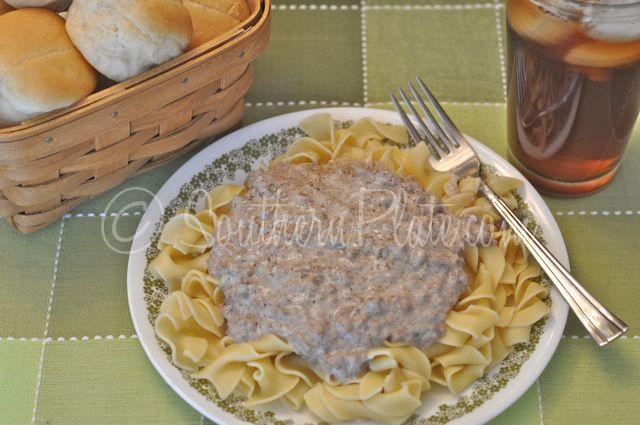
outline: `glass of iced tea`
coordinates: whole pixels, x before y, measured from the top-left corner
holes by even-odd
[[[640,0],[507,0],[508,88],[508,134],[510,159],[536,186],[546,193],[567,196],[583,195],[603,187],[614,177],[634,126],[640,106]]]

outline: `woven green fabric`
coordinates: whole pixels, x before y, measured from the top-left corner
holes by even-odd
[[[144,354],[134,334],[126,302],[126,253],[129,242],[149,194],[137,189],[111,200],[124,188],[145,188],[154,193],[187,158],[182,158],[127,183],[77,208],[69,216],[35,235],[19,235],[4,222],[0,223],[0,424],[154,423],[191,424],[207,423],[163,382]],[[256,61],[253,87],[246,99],[244,124],[288,112],[324,106],[352,105],[388,108],[386,93],[419,73],[427,79],[461,128],[502,155],[506,155],[506,107],[504,103],[504,5],[500,2],[477,3],[473,0],[279,0],[273,13],[272,38],[267,52]],[[523,397],[495,420],[495,424],[562,424],[569,423],[616,424],[637,423],[640,412],[640,307],[638,255],[640,251],[640,167],[640,128],[636,129],[618,177],[610,186],[593,196],[571,200],[546,198],[557,217],[570,253],[573,271],[586,287],[629,322],[629,336],[603,349],[597,347],[574,317],[570,316],[561,344],[549,367]],[[109,248],[103,238],[103,225],[107,236],[114,225],[124,240],[108,237]],[[134,200],[142,204],[123,213],[120,209]],[[99,213],[119,215],[102,220]]]

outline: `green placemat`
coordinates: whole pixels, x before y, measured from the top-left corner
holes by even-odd
[[[0,424],[74,424],[79,423],[198,424],[206,421],[168,388],[146,358],[134,333],[126,304],[126,254],[127,246],[140,218],[141,210],[118,211],[130,201],[150,198],[141,190],[131,191],[108,207],[115,195],[128,186],[156,190],[184,162],[184,158],[131,180],[120,187],[79,207],[61,221],[34,235],[19,235],[3,222],[0,226]],[[386,93],[418,74],[426,77],[456,122],[466,131],[501,154],[506,154],[504,51],[504,5],[500,2],[476,3],[471,0],[401,0],[335,1],[281,0],[274,7],[271,43],[266,53],[255,63],[255,82],[247,98],[245,123],[292,111],[323,106],[354,105],[388,108]],[[561,225],[575,274],[589,289],[630,323],[629,336],[604,349],[596,347],[571,315],[558,351],[544,374],[521,399],[494,421],[507,424],[637,423],[640,412],[640,304],[638,256],[640,249],[640,194],[639,190],[640,128],[634,134],[617,179],[607,189],[587,198],[568,200],[546,199]],[[103,238],[103,225],[108,235],[112,225],[125,240],[107,239],[115,250],[108,247]]]

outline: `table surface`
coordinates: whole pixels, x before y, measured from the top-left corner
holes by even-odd
[[[19,235],[5,223],[0,224],[0,424],[146,423],[196,424],[207,422],[164,383],[141,350],[128,311],[126,295],[127,255],[116,251],[125,251],[142,213],[141,207],[120,211],[127,202],[150,199],[142,188],[155,192],[184,161],[185,157],[139,177],[77,208],[63,219],[34,235]],[[500,1],[479,4],[468,0],[368,0],[363,2],[342,0],[279,0],[274,7],[270,47],[254,64],[254,84],[246,99],[244,124],[292,111],[334,105],[389,107],[386,94],[418,74],[426,78],[462,129],[502,155],[506,153],[505,59],[504,4]],[[616,180],[609,187],[593,196],[569,200],[546,198],[559,223],[569,250],[573,272],[591,292],[630,323],[628,337],[599,349],[572,315],[558,349],[546,371],[521,399],[494,421],[498,423],[538,424],[591,423],[623,424],[637,421],[640,414],[640,302],[638,255],[640,251],[640,194],[636,186],[640,179],[640,131],[635,132]],[[115,195],[127,187],[138,188],[114,199]],[[124,240],[113,239],[112,225]]]

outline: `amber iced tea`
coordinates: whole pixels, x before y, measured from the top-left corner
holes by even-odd
[[[640,105],[640,3],[592,3],[557,1],[507,0],[508,59],[508,132],[511,158],[533,183],[546,192],[565,195],[577,195],[589,192],[605,185],[613,178],[635,123]]]

